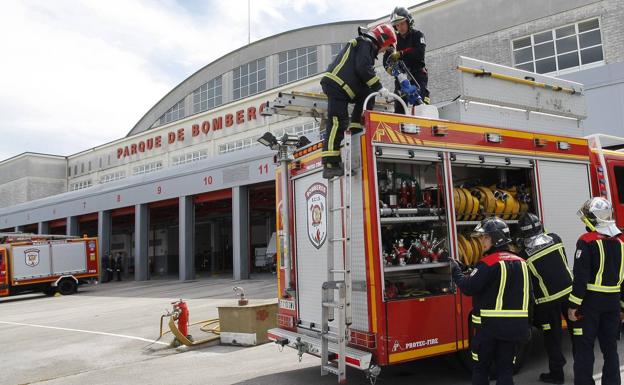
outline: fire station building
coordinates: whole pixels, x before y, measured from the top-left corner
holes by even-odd
[[[69,156],[25,153],[0,162],[0,231],[99,236],[100,255],[122,253],[124,274],[139,281],[164,276],[178,276],[182,281],[214,273],[232,273],[235,279],[246,279],[254,269],[263,269],[275,246],[275,197],[273,153],[256,141],[267,130],[278,136],[286,132],[318,139],[319,122],[311,118],[268,116],[262,114],[266,102],[275,98],[280,91],[320,91],[319,81],[323,71],[347,41],[355,36],[358,25],[372,25],[387,20],[387,16],[373,21],[353,21],[319,25],[286,32],[256,42],[232,52],[203,67],[166,94],[131,128],[125,137]],[[462,55],[530,71],[563,77],[585,84],[589,118],[583,123],[582,132],[624,135],[624,28],[624,4],[618,0],[554,0],[545,5],[543,1],[477,0],[430,0],[411,8],[416,28],[424,32],[427,44],[427,63],[432,101],[439,106],[460,96],[452,94],[457,56]],[[378,67],[386,87],[392,88],[392,80]]]

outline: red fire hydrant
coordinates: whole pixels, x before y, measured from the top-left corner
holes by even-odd
[[[187,304],[182,300],[172,303],[173,305],[174,311],[177,315],[176,319],[177,321],[177,325],[178,329],[183,336],[188,336],[188,332],[189,312]]]

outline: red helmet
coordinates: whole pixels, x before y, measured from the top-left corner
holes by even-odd
[[[380,24],[369,31],[374,37],[377,43],[379,50],[390,46],[394,46],[397,41],[396,35],[392,27],[386,24]]]

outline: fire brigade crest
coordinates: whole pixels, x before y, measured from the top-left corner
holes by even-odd
[[[327,186],[321,183],[313,183],[305,193],[307,204],[307,227],[309,239],[315,248],[320,249],[324,243],[327,235],[326,204]]]
[[[28,249],[24,251],[25,255],[25,264],[28,266],[33,267],[38,265],[39,263],[39,256],[40,250],[38,249]]]

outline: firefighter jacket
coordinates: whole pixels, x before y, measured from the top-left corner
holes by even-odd
[[[473,307],[472,324],[481,328],[482,332],[494,338],[513,341],[523,340],[527,337],[529,326],[529,313],[532,302],[532,294],[531,283],[527,265],[524,260],[511,252],[498,250],[487,254],[483,257],[469,276],[464,276],[457,266],[453,268],[453,279],[464,295],[473,296]]]
[[[426,47],[424,34],[417,30],[411,28],[405,37],[397,33],[397,46],[396,44],[397,51],[401,52],[401,59],[406,65],[411,74],[415,76],[425,68],[425,49]],[[391,52],[386,52],[383,58],[383,62],[386,67],[388,64],[388,58]]]
[[[524,248],[519,255],[527,261],[527,265],[531,274],[532,285],[536,304],[542,304],[560,300],[565,300],[566,296],[572,291],[572,275],[569,269],[565,252],[564,246],[560,237],[557,234],[551,233],[546,234],[552,239],[552,242],[531,248]]]
[[[614,237],[610,237],[593,231],[582,235],[577,242],[573,272],[574,276],[572,292],[569,297],[569,307],[575,309],[581,306],[588,291],[605,295],[600,297],[608,301],[620,302],[620,306],[624,309],[624,235],[620,234]]]
[[[378,49],[376,44],[366,36],[359,36],[346,44],[329,66],[321,81],[322,84],[329,84],[333,83],[339,87],[348,97],[351,101],[368,96],[372,92],[379,91],[382,87],[381,81],[375,72],[374,66],[374,62],[378,54]]]

